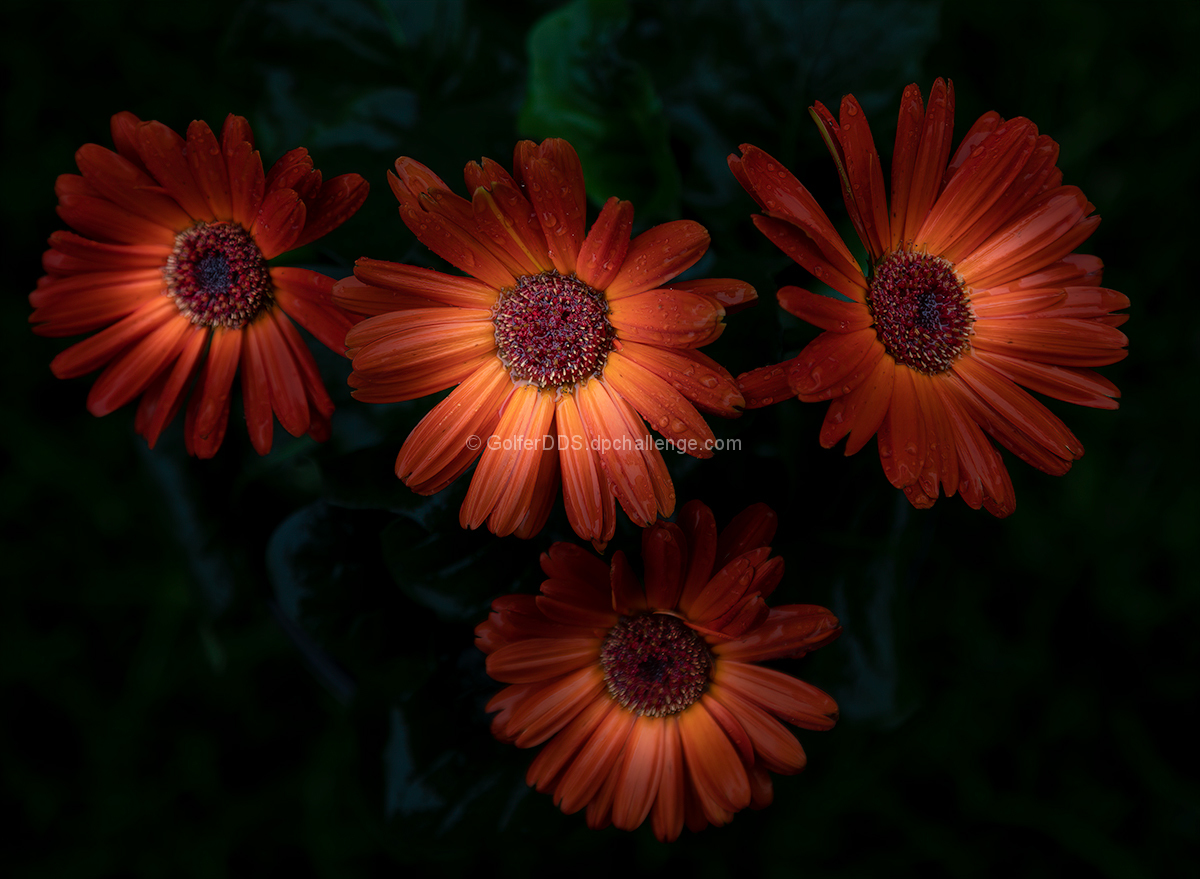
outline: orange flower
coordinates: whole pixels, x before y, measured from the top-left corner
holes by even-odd
[[[915,84],[903,93],[892,170],[890,212],[878,155],[862,109],[851,95],[842,100],[840,125],[820,102],[812,110],[841,176],[847,208],[871,261],[867,277],[811,195],[782,165],[752,145],[728,159],[733,173],[766,213],[753,219],[760,230],[797,262],[850,301],[785,286],[777,296],[785,310],[825,330],[794,359],[738,377],[749,408],[796,396],[807,402],[832,400],[819,439],[827,449],[847,435],[846,455],[855,453],[875,434],[885,474],[919,508],[931,507],[941,490],[1002,517],[1012,513],[1016,503],[1008,472],[983,431],[1024,460],[1050,474],[1063,475],[1084,449],[1064,424],[1018,385],[1061,400],[1099,408],[1116,408],[1119,389],[1091,369],[1124,359],[1127,338],[1116,329],[1128,316],[1111,313],[1129,305],[1123,294],[1101,287],[1101,260],[1073,252],[1100,223],[1080,189],[1061,185],[1057,144],[1022,117],[1006,121],[992,111],[977,120],[952,157],[953,89],[939,78],[926,108]]]
[[[643,417],[678,450],[709,458],[715,436],[696,409],[733,417],[743,401],[729,373],[696,350],[721,335],[725,312],[752,302],[755,290],[740,281],[724,279],[668,283],[704,255],[710,238],[697,222],[679,221],[657,226],[631,240],[632,204],[610,197],[589,233],[585,233],[586,198],[582,168],[574,149],[562,139],[516,145],[513,176],[491,160],[466,165],[470,201],[454,195],[428,168],[404,157],[389,178],[404,221],[425,246],[473,277],[452,276],[422,268],[361,258],[352,277],[338,283],[334,299],[349,310],[374,316],[357,325],[348,336],[356,399],[377,403],[414,399],[458,385],[416,428],[401,448],[396,464],[396,475],[420,494],[434,494],[449,485],[482,455],[461,510],[462,527],[486,525],[497,535],[533,536],[544,526],[561,480],[568,518],[577,533],[601,546],[615,533],[615,496],[633,521],[644,526],[674,510],[674,489],[661,454],[665,444],[648,433]]]
[[[127,111],[112,117],[116,153],[94,144],[84,145],[75,156],[82,175],[60,175],[56,187],[59,215],[78,232],[54,232],[43,260],[46,274],[30,297],[35,333],[55,337],[100,331],[56,356],[50,366],[58,378],[72,378],[106,366],[88,394],[88,410],[102,416],[141,396],[135,428],[153,446],[195,382],[186,411],[185,440],[189,452],[205,459],[217,453],[228,423],[231,386],[240,361],[246,421],[255,450],[266,455],[272,444],[273,411],[289,434],[328,438],[333,405],[320,380],[313,358],[288,315],[340,354],[353,319],[331,303],[333,280],[308,269],[268,267],[268,260],[323,236],[349,218],[367,197],[367,183],[352,173],[325,182],[302,147],[285,154],[266,174],[245,118],[228,116],[219,142],[205,122],[193,121],[185,139],[158,121],[143,122]]]
[[[803,748],[779,719],[807,729],[829,730],[837,718],[837,705],[823,691],[778,671],[753,664],[761,660],[800,656],[832,641],[841,632],[836,618],[822,607],[793,604],[769,609],[765,602],[783,577],[783,559],[769,557],[776,515],[762,503],[744,511],[719,535],[710,509],[697,501],[683,507],[678,525],[661,520],[643,531],[644,590],[621,552],[615,553],[610,570],[595,556],[572,544],[556,543],[540,559],[547,578],[537,596],[511,595],[494,601],[490,618],[475,629],[491,677],[510,684],[488,703],[494,736],[523,748],[547,743],[528,769],[527,780],[569,815],[586,806],[589,827],[637,828],[649,814],[656,837],[665,842],[677,838],[685,822],[694,832],[709,824],[724,825],[744,807],[762,808],[773,800],[770,772],[794,775],[807,764]]]

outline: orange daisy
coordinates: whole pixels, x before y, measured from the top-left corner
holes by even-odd
[[[398,453],[396,474],[420,494],[438,493],[480,458],[459,517],[464,528],[486,524],[497,535],[533,536],[544,526],[561,481],[568,518],[577,534],[601,546],[615,533],[615,497],[633,521],[643,526],[674,512],[674,489],[661,453],[666,446],[701,457],[711,457],[714,435],[697,410],[733,417],[743,401],[729,372],[696,350],[721,335],[725,312],[752,302],[755,290],[739,280],[713,279],[670,283],[704,254],[710,240],[704,228],[692,221],[667,222],[631,239],[632,204],[610,197],[589,233],[585,228],[586,198],[582,166],[573,148],[562,139],[517,144],[512,176],[490,159],[464,169],[471,200],[452,194],[445,183],[420,163],[401,157],[389,179],[404,221],[421,242],[471,278],[365,258],[335,289],[335,302],[369,317],[347,335],[355,398],[370,402],[406,401],[455,387],[417,426]],[[651,436],[643,418],[667,440]]]
[[[953,88],[937,79],[927,109],[915,84],[903,91],[893,162],[889,208],[881,166],[865,116],[853,95],[842,100],[840,122],[819,102],[812,111],[841,176],[847,209],[870,258],[866,275],[813,197],[778,161],[752,145],[729,159],[731,170],[766,213],[753,218],[759,229],[786,253],[849,301],[786,286],[777,295],[785,310],[825,330],[794,359],[738,377],[749,408],[796,396],[807,402],[832,400],[819,437],[827,449],[847,435],[846,455],[855,453],[875,434],[885,475],[919,508],[931,507],[941,491],[1003,517],[1015,510],[1014,490],[1001,458],[984,433],[1036,468],[1060,476],[1083,454],[1083,446],[1058,418],[1020,386],[1065,401],[1098,408],[1117,408],[1118,388],[1091,369],[1124,359],[1127,338],[1115,328],[1126,321],[1127,296],[1100,286],[1102,263],[1097,257],[1072,253],[1100,223],[1079,188],[1061,185],[1057,144],[1024,118],[1005,120],[992,111],[979,118],[952,156]]]
[[[620,551],[609,566],[581,547],[557,542],[540,559],[546,579],[537,596],[511,595],[494,601],[489,619],[476,628],[477,644],[486,655],[489,675],[510,685],[488,702],[494,736],[523,748],[546,744],[528,769],[527,780],[569,815],[586,807],[589,827],[635,829],[649,816],[656,836],[663,841],[676,840],[685,822],[691,830],[728,823],[741,808],[767,806],[774,797],[769,773],[795,774],[807,764],[802,746],[780,720],[811,730],[832,728],[838,707],[826,693],[782,672],[754,664],[762,660],[800,656],[832,641],[841,631],[835,616],[822,607],[792,604],[771,609],[764,603],[783,577],[783,559],[769,557],[777,517],[762,503],[741,512],[719,536],[710,509],[693,501],[682,508],[678,524],[660,520],[643,531],[644,589]]]
[[[232,382],[240,364],[245,415],[252,443],[261,455],[271,450],[274,413],[288,433],[327,439],[333,407],[310,352],[289,317],[339,354],[354,319],[332,303],[333,279],[306,269],[269,267],[268,260],[313,241],[342,224],[362,205],[369,187],[357,173],[324,181],[303,147],[288,152],[266,174],[246,119],[228,115],[219,141],[205,122],[193,121],[185,139],[165,125],[122,112],[111,119],[115,152],[90,143],[75,153],[81,175],[65,174],[57,179],[58,213],[75,231],[54,232],[43,260],[46,273],[30,297],[35,332],[49,337],[96,333],[54,357],[50,367],[58,378],[78,377],[104,366],[87,399],[89,412],[102,417],[140,396],[135,428],[152,446],[188,396],[184,436],[189,453],[205,458],[215,455],[227,430]]]

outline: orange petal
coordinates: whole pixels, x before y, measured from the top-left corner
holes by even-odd
[[[996,205],[1019,174],[1033,152],[1037,136],[1036,129],[1028,119],[1016,118],[1001,125],[974,149],[945,187],[914,238],[914,246],[935,254],[944,253]]]
[[[204,122],[196,120],[189,125],[187,136],[186,159],[197,190],[209,209],[208,219],[228,220],[232,218],[232,193],[226,165],[222,155],[221,147],[210,127]]]
[[[585,239],[586,221],[586,191],[581,163],[573,147],[566,140],[551,138],[522,154],[521,175],[523,185],[548,244],[549,257],[560,274],[568,275],[576,272],[578,255]]]
[[[1075,367],[1091,367],[1108,365],[1126,358],[1127,336],[1114,328],[1094,320],[1040,317],[1035,319],[1019,318],[997,319],[975,322],[971,344],[981,352],[1001,354],[1033,361]]]
[[[489,440],[474,475],[460,514],[462,527],[477,528],[489,516],[489,528],[499,536],[507,536],[520,524],[530,505],[542,456],[554,454],[553,449],[547,449],[546,433],[552,422],[554,411],[553,393],[530,386],[515,389],[510,396],[495,433]]]
[[[162,294],[164,285],[161,270],[141,269],[121,272],[101,272],[57,278],[43,277],[37,290],[30,294],[29,301],[35,309],[28,319],[35,324],[34,333],[46,336],[65,336],[94,331],[119,321]]]
[[[181,353],[192,325],[186,318],[178,314],[173,318],[167,319],[130,346],[108,365],[93,385],[88,395],[87,408],[93,415],[102,416],[120,408],[143,392]]]
[[[605,291],[609,303],[657,288],[694,265],[707,250],[710,240],[707,230],[691,220],[679,220],[656,226],[633,239],[617,275]]]
[[[160,184],[191,218],[198,220],[209,220],[214,219],[209,203],[198,187],[192,174],[186,157],[187,145],[183,137],[162,123],[155,121],[148,121],[139,126],[137,134],[139,154],[150,172]]]
[[[688,777],[706,815],[712,823],[724,823],[720,813],[737,811],[748,806],[750,799],[750,789],[744,766],[729,739],[710,714],[698,704],[676,716],[683,752],[688,771]]]
[[[985,289],[1044,268],[1068,255],[1092,233],[1100,221],[1099,217],[1088,217],[1094,208],[1076,187],[1062,187],[1045,193],[1024,213],[1002,228],[955,266],[968,286]]]
[[[711,683],[708,693],[712,700],[723,707],[739,721],[753,748],[755,759],[746,762],[762,761],[771,771],[781,774],[795,774],[802,770],[807,763],[805,752],[793,734],[777,720],[752,702],[743,698],[734,690]]]
[[[602,722],[612,713],[619,710],[614,702],[605,695],[584,706],[578,716],[545,745],[531,764],[526,776],[527,785],[536,785],[538,792],[549,793],[561,777],[565,768],[591,738]]]
[[[696,348],[704,346],[716,340],[724,330],[724,309],[710,298],[686,292],[667,289],[656,289],[623,298],[610,304],[610,320],[620,339],[660,346]]]
[[[633,220],[633,207],[631,203],[610,196],[584,242],[579,254],[577,266],[577,275],[581,281],[596,290],[605,290],[615,280],[624,264],[630,245],[630,232]]]
[[[648,608],[645,590],[632,570],[623,551],[617,551],[613,557],[611,565],[612,608],[616,613],[626,616],[632,616],[645,612]]]
[[[51,247],[43,256],[43,267],[46,272],[53,275],[71,275],[113,271],[161,270],[172,251],[172,246],[149,244],[116,244],[92,240],[66,230],[58,230],[51,234],[49,241]]]
[[[86,192],[70,180],[76,175],[61,175],[55,187],[59,202],[57,212],[66,223],[83,235],[104,242],[132,245],[156,245],[173,247],[176,231],[138,214],[134,214],[106,199]]]
[[[652,806],[651,823],[656,837],[663,842],[675,841],[681,832],[684,822],[684,781],[686,773],[676,716],[662,718],[662,743],[660,760],[661,770],[657,795]]]
[[[755,665],[726,660],[716,664],[712,679],[719,686],[728,688],[736,694],[793,725],[809,729],[822,730],[832,728],[837,718],[837,706],[833,699],[816,687],[781,672]]]
[[[678,606],[690,605],[707,585],[712,575],[718,540],[717,528],[711,509],[699,501],[689,501],[680,512],[678,523],[686,540],[687,556],[687,571]]]
[[[880,161],[866,117],[856,99],[851,95],[843,98],[840,111],[840,137],[849,187],[846,192],[848,209],[873,260],[879,260],[888,249],[891,239],[885,186]]]
[[[624,830],[632,830],[641,825],[648,815],[659,792],[664,766],[668,725],[662,718],[639,716],[635,720],[615,774],[617,779],[612,808],[612,821],[615,826]]]
[[[310,198],[305,192],[301,192],[307,203],[306,223],[302,232],[291,247],[299,247],[319,239],[347,221],[365,202],[369,188],[367,182],[358,174],[351,173],[337,176],[323,183],[318,193]],[[313,173],[319,180],[319,172]]]
[[[546,241],[529,202],[516,190],[515,185],[497,184],[494,191],[479,186],[473,191],[472,202],[475,221],[481,233],[488,237],[496,254],[514,276],[532,275],[550,270],[553,266],[548,253]]]
[[[817,295],[798,287],[788,286],[780,289],[777,294],[780,305],[791,314],[825,330],[840,333],[850,333],[871,327],[874,321],[870,312],[863,303],[842,301],[828,296]]]
[[[492,309],[499,295],[497,289],[476,279],[449,275],[429,269],[361,257],[355,264],[355,275],[358,280],[370,286],[364,289],[340,287],[335,295],[340,305],[359,314],[376,315],[411,307],[409,297],[416,297],[449,306]]]
[[[511,378],[498,360],[489,360],[461,383],[419,423],[402,446],[395,467],[397,476],[418,493],[430,494],[440,490],[460,475],[479,455],[482,445],[493,432],[504,402],[513,391]]]
[[[520,705],[513,708],[507,718],[506,733],[517,747],[532,747],[542,743],[557,733],[579,714],[583,707],[601,696],[603,689],[603,677],[598,665],[590,665],[549,684],[527,697]]]
[[[497,290],[515,285],[515,277],[493,253],[477,229],[470,203],[444,189],[444,184],[422,164],[402,156],[396,163],[396,174],[389,173],[389,182],[400,203],[401,218],[419,240],[449,263]]]
[[[226,120],[222,132],[222,149],[228,172],[231,189],[231,219],[247,229],[252,227],[265,193],[265,178],[261,158],[254,148],[249,126],[245,119],[231,114]]]
[[[668,289],[684,291],[704,296],[712,300],[724,309],[727,316],[735,313],[756,303],[758,298],[755,288],[741,280],[724,278],[706,278],[687,281],[671,281],[663,286]]]
[[[120,353],[163,325],[173,322],[179,317],[179,311],[171,300],[166,297],[156,297],[147,302],[117,323],[59,353],[51,362],[50,367],[55,376],[61,379],[77,377],[106,364]]]
[[[711,457],[715,438],[709,426],[685,397],[656,375],[618,352],[613,350],[609,355],[604,372],[604,381],[633,406],[653,428],[672,441],[677,451],[686,451],[699,459]]]
[[[601,638],[538,638],[509,644],[488,655],[486,663],[489,676],[499,681],[507,683],[526,683],[545,680],[567,674],[590,665],[599,665]]]
[[[774,229],[789,226],[795,231],[788,240],[807,243],[804,248],[816,264],[827,265],[833,273],[849,277],[862,274],[857,263],[826,214],[806,188],[776,159],[753,145],[741,145],[743,157],[730,156],[729,163],[739,180],[773,221],[767,227]],[[774,242],[788,253],[787,247],[772,238]],[[767,230],[755,218],[756,225],[763,231]],[[800,263],[812,271],[808,264]]]
[[[645,575],[646,603],[650,609],[664,611],[676,608],[683,588],[683,578],[686,571],[685,553],[686,541],[680,528],[673,523],[660,520],[642,531],[642,552]]]
[[[696,350],[663,348],[625,340],[619,350],[625,358],[631,359],[664,380],[703,411],[730,417],[740,415],[738,408],[745,402],[730,374],[710,357]]]
[[[897,366],[894,371],[894,386],[887,415],[879,427],[878,436],[879,453],[885,474],[891,483],[898,488],[913,484],[919,479],[926,452],[927,433],[925,417],[920,408],[911,370],[903,366]]]
[[[886,415],[891,402],[897,364],[879,347],[860,364],[864,377],[848,394],[832,400],[821,429],[820,442],[823,447],[830,448],[849,432],[844,454],[850,455],[859,451],[876,432]]]
[[[757,503],[748,507],[736,515],[721,532],[718,542],[714,565],[722,567],[730,561],[750,551],[769,546],[777,529],[778,517],[770,507],[763,503]]]
[[[656,519],[655,488],[637,437],[630,434],[619,399],[612,396],[601,381],[592,379],[576,391],[576,400],[586,433],[596,447],[593,453],[597,455],[607,481],[626,512],[635,523],[644,527]]]
[[[566,770],[555,790],[555,801],[565,814],[572,814],[588,804],[616,769],[616,765],[633,726],[634,715],[621,709],[608,714],[600,723]]]
[[[274,191],[267,195],[260,207],[253,226],[250,230],[265,259],[270,259],[292,249],[305,225],[306,206],[297,193],[289,189]]]
[[[254,321],[243,329],[241,384],[246,421],[251,441],[258,454],[265,455],[271,450],[273,438],[273,417],[270,381],[261,321]]]
[[[848,394],[860,385],[883,353],[883,348],[873,327],[848,333],[824,332],[811,342],[787,366],[787,377],[792,390],[805,402],[815,402]]]
[[[852,260],[848,262],[832,259],[818,247],[819,241],[812,238],[807,231],[787,221],[770,216],[756,216],[752,217],[755,226],[790,258],[842,295],[857,302],[863,302],[868,284],[858,264]]]
[[[954,114],[954,95],[952,83],[939,79],[933,85],[924,117],[903,214],[897,212],[897,205],[893,202],[893,238],[898,243],[907,246],[914,240],[942,190],[942,183],[951,149]],[[895,171],[893,171],[893,197],[896,197]],[[899,147],[901,133],[898,129],[897,142]],[[901,116],[905,115],[902,107]]]
[[[333,303],[333,279],[313,271],[292,267],[271,268],[271,278],[275,288],[274,295],[277,302],[286,314],[315,336],[319,341],[335,353],[342,354],[346,348],[346,336],[356,319]]]
[[[129,213],[147,219],[175,233],[194,224],[191,216],[177,201],[162,191],[157,182],[134,163],[111,151],[94,144],[85,144],[76,153],[76,162],[85,179],[97,193]]]
[[[771,609],[766,619],[756,628],[737,640],[723,641],[712,646],[712,651],[719,657],[746,663],[786,657],[799,657],[830,642],[840,634],[841,629],[836,617],[824,608],[813,605],[787,605]]]
[[[169,372],[161,373],[160,378],[143,396],[138,409],[135,425],[137,432],[145,437],[151,450],[165,426],[177,413],[193,377],[196,373],[209,336],[209,328],[193,325],[186,337],[179,355]]]
[[[1035,362],[992,352],[986,355],[987,365],[1005,377],[1036,392],[1071,403],[1097,408],[1116,409],[1120,391],[1114,384],[1099,374],[1089,369],[1078,369]]]

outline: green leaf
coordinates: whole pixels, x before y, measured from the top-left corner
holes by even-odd
[[[668,130],[663,108],[647,70],[624,55],[618,43],[628,24],[629,12],[626,0],[577,0],[546,16],[531,30],[528,41],[530,64],[528,90],[518,123],[523,135],[534,138],[561,137],[570,141],[581,157],[591,196],[600,203],[613,195],[634,201],[642,215],[674,213],[681,182],[668,142]]]

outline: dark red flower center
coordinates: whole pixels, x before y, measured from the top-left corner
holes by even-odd
[[[602,371],[616,334],[607,318],[608,307],[604,296],[572,276],[564,276],[552,270],[535,275],[520,277],[515,287],[503,289],[493,312],[495,335],[500,357],[515,380],[528,381],[540,387],[571,387]]]
[[[250,233],[236,223],[201,223],[177,234],[174,251],[168,259],[164,270],[168,291],[181,311],[194,322],[208,327],[217,325],[238,329],[252,321],[272,299],[273,286],[266,261]]]
[[[875,322],[876,332],[887,352],[899,363],[926,374],[936,374],[947,370],[966,348],[974,319],[968,300],[967,289],[949,262],[939,257],[913,252],[899,251],[888,255],[875,267],[866,298]]]
[[[621,705],[641,715],[661,716],[674,714],[684,710],[700,698],[708,682],[713,659],[705,641],[677,617],[663,614],[649,614],[622,618],[610,631],[601,648],[601,663],[608,692]]]

